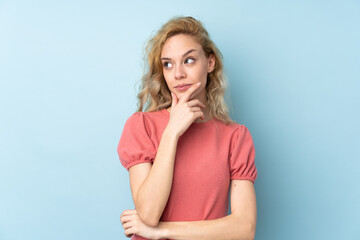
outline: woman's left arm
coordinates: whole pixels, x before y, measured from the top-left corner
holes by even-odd
[[[256,224],[257,219],[256,200],[255,190],[252,182],[247,180],[231,180],[231,214],[225,217],[211,220],[193,221],[165,222],[159,222],[158,227],[148,228],[137,228],[138,232],[135,234],[142,236],[153,236],[154,239],[158,239],[167,238],[179,240],[199,240],[220,239],[224,240],[237,239],[249,239],[253,240],[255,236]],[[129,227],[132,225],[127,223]]]

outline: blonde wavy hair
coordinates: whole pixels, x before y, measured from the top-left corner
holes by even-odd
[[[163,75],[163,67],[161,61],[161,51],[167,39],[178,34],[186,34],[195,38],[202,47],[207,58],[213,54],[215,58],[215,68],[208,76],[206,87],[207,106],[209,110],[211,118],[216,118],[227,124],[235,122],[229,116],[229,111],[225,99],[225,95],[227,84],[225,75],[223,71],[222,55],[220,51],[215,45],[201,22],[190,16],[185,17],[181,16],[172,18],[160,28],[158,32],[149,40],[145,48],[144,69],[144,73],[141,79],[140,91],[137,96],[138,99],[137,112],[141,111],[150,112],[161,110],[171,106],[172,99],[170,91]],[[227,98],[228,102],[231,99]]]

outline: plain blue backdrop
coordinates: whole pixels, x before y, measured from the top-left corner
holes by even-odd
[[[228,77],[232,119],[249,127],[255,144],[258,175],[255,185],[257,197],[258,216],[256,240],[360,239],[360,189],[359,185],[360,153],[360,82],[360,2],[355,0],[321,1],[80,1],[20,1],[0,0],[0,240],[125,239],[119,218],[123,210],[133,208],[127,171],[121,166],[116,150],[125,121],[136,109],[136,97],[138,82],[141,77],[143,52],[146,41],[162,24],[175,15],[190,15],[202,21],[224,56],[225,71]]]

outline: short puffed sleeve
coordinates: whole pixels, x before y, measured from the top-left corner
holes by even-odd
[[[230,179],[249,180],[255,183],[255,179],[257,178],[257,169],[255,165],[255,149],[251,134],[247,128],[243,125],[239,125],[239,127],[235,129],[231,143],[230,158]]]
[[[117,150],[121,164],[129,171],[129,168],[137,164],[146,162],[153,163],[156,153],[155,147],[148,131],[146,118],[143,112],[136,112],[127,119],[124,126],[118,145]]]

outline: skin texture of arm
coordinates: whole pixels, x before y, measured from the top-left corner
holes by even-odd
[[[160,218],[166,205],[171,190],[173,175],[175,156],[178,139],[178,137],[165,129],[161,138],[155,160],[153,164],[149,163],[137,164],[129,169],[130,185],[134,204],[140,218],[147,226],[157,226]]]
[[[139,218],[148,226],[157,226],[168,200],[172,185],[175,159],[177,144],[180,137],[197,118],[204,116],[202,111],[198,107],[207,107],[197,99],[190,100],[191,95],[199,88],[200,84],[193,84],[178,101],[176,94],[172,94],[173,100],[172,99],[171,111],[169,121],[162,135],[154,162],[153,164],[149,163],[137,164],[129,169],[131,190],[134,203]]]
[[[212,220],[173,222],[160,222],[156,228],[157,234],[156,233],[157,238],[169,238],[179,240],[208,240],[213,239],[230,240],[253,240],[255,236],[257,212],[256,205],[256,199],[255,190],[252,182],[245,180],[231,180],[231,214],[222,218]]]

